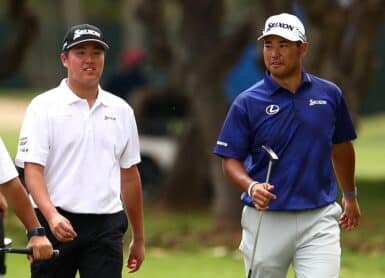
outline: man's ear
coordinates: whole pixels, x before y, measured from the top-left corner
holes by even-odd
[[[301,55],[303,58],[306,54],[308,49],[308,44],[306,41],[305,43],[301,43],[300,45],[300,49]]]
[[[62,52],[60,55],[60,59],[63,65],[63,66],[67,68],[68,54],[67,52]]]

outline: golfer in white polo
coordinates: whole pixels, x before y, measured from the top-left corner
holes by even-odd
[[[130,223],[132,239],[128,247],[127,269],[131,272],[138,271],[144,258],[144,238],[141,182],[137,165],[140,161],[138,134],[133,110],[125,101],[102,89],[98,83],[103,71],[106,51],[109,47],[98,27],[86,23],[70,27],[65,36],[60,59],[67,72],[67,77],[62,80],[60,85],[35,97],[28,107],[20,134],[18,151],[16,161],[19,166],[25,168],[25,180],[37,210],[37,214],[55,248],[60,249],[60,256],[50,261],[33,263],[31,267],[32,276],[38,278],[43,277],[68,278],[75,277],[78,271],[81,277],[121,278],[123,259],[123,236]]]

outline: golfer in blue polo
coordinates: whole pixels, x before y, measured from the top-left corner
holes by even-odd
[[[258,39],[263,41],[263,54],[266,71],[264,78],[238,96],[231,106],[213,152],[223,158],[223,167],[225,175],[238,187],[249,194],[250,200],[243,209],[241,222],[243,230],[240,248],[244,255],[246,271],[250,270],[250,277],[276,278],[285,277],[290,264],[292,264],[297,278],[330,278],[339,276],[341,251],[340,240],[340,227],[349,231],[359,226],[360,212],[354,175],[355,155],[352,140],[357,137],[340,88],[333,83],[310,74],[303,69],[303,60],[308,48],[304,27],[301,21],[294,15],[283,13],[268,18],[261,36]],[[264,183],[268,166],[269,158],[261,146],[269,145],[280,158],[273,166],[269,184]],[[261,220],[259,228],[255,256],[252,261],[253,245],[256,239],[259,218]],[[336,201],[339,186],[342,192],[342,208]]]

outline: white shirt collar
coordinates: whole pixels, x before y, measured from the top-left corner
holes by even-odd
[[[66,81],[68,79],[64,78],[61,82],[59,86],[61,87],[64,97],[64,101],[66,104],[70,104],[78,102],[84,100],[74,93],[68,85]],[[99,84],[98,89],[98,95],[95,104],[98,105],[99,103],[104,105],[107,106],[111,104],[110,100],[107,93],[102,89]]]

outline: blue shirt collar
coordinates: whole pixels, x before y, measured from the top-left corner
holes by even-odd
[[[265,71],[264,82],[267,87],[267,90],[268,94],[272,95],[277,92],[278,92],[278,90],[282,88],[281,86],[274,81],[271,77],[268,70]],[[300,87],[301,87],[306,84],[310,84],[312,82],[311,78],[309,74],[303,70],[302,71],[302,79]]]

